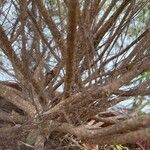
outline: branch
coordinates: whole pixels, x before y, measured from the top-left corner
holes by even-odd
[[[3,37],[0,40],[1,41],[1,45],[3,49],[3,51],[8,58],[11,62],[15,70],[16,69],[19,73],[19,74],[23,76],[25,80],[29,81],[33,86],[35,91],[36,91],[37,95],[41,90],[41,88],[40,87],[35,80],[30,78],[31,76],[31,72],[29,70],[25,70],[27,69],[17,56],[13,50],[11,46],[11,44],[2,27],[1,25],[0,28],[0,37]]]
[[[36,140],[34,148],[36,150],[44,150],[44,144],[46,139],[44,139],[46,138],[41,135],[38,135],[36,139]]]
[[[29,102],[24,100],[24,99],[21,98],[21,92],[18,91],[13,88],[7,86],[2,84],[0,84],[0,96],[1,96],[18,107],[19,108],[23,110],[32,117],[34,117],[36,113],[35,107]]]
[[[1,40],[0,38],[1,43],[1,47],[3,50],[3,51],[10,61],[11,61],[14,68],[14,69],[18,69],[16,70],[20,72],[18,73],[20,73],[24,76],[27,77],[29,75],[25,69],[24,70],[24,66],[23,64],[17,56],[13,50],[11,46],[11,44],[2,27],[1,25],[0,27],[0,34]]]
[[[65,81],[64,98],[65,98],[69,97],[71,92],[71,88],[73,83],[74,78],[74,74],[75,68],[74,70],[75,64],[75,42],[77,22],[77,12],[78,0],[71,1],[71,0],[67,3],[69,4],[68,17],[68,23],[67,40],[67,50],[65,55],[66,59],[66,72]]]
[[[34,129],[40,126],[42,127],[41,130],[48,135],[53,131],[57,131],[65,133],[69,133],[76,136],[82,140],[87,140],[90,142],[98,144],[111,144],[109,143],[118,144],[116,143],[123,144],[133,142],[134,142],[141,139],[148,140],[150,137],[150,128],[148,127],[150,123],[150,119],[149,114],[141,116],[140,116],[129,119],[107,127],[103,128],[89,128],[83,125],[81,126],[76,127],[70,124],[66,123],[60,123],[52,120],[48,122],[39,122],[38,124],[34,124],[19,126],[21,127],[16,126],[9,128],[4,128],[0,129],[0,137],[7,137],[6,134],[8,135],[8,134],[12,133],[13,137],[15,134],[24,130],[28,131],[34,128]],[[45,127],[45,123],[47,124]]]
[[[150,139],[150,128],[145,128],[143,129],[138,130],[131,132],[130,132],[123,134],[115,134],[110,136],[102,137],[104,138],[100,137],[97,137],[91,140],[88,141],[90,142],[102,145],[109,144],[109,145],[112,144],[112,145],[121,144],[134,143],[140,140],[141,140],[145,141]]]
[[[97,32],[95,38],[95,44],[96,48],[99,42],[110,28],[114,23],[118,17],[121,13],[126,7],[130,2],[132,0],[124,0],[123,2],[113,15],[109,18]]]
[[[98,144],[118,144],[123,144],[135,142],[141,139],[148,140],[150,137],[150,128],[148,128],[148,127],[150,123],[150,119],[149,115],[144,115],[146,116],[142,116],[127,120],[122,122],[115,125],[110,126],[105,128],[101,128],[93,130],[88,129],[85,127],[84,126],[74,127],[68,124],[65,124],[65,123],[59,126],[58,129],[64,132],[68,132],[74,135],[75,135],[81,139],[87,140],[90,142]],[[130,131],[132,132],[129,132]]]
[[[1,120],[14,123],[23,123],[24,122],[26,118],[23,116],[22,116],[16,112],[14,111],[13,110],[11,114],[10,114],[4,111],[0,110],[0,120]]]
[[[47,47],[51,50],[51,52],[57,61],[60,61],[60,59],[56,54],[53,49],[50,45],[50,44],[44,36],[42,32],[42,29],[38,24],[32,12],[28,11],[27,12],[28,14],[31,19],[32,23],[33,27],[34,25],[34,30],[38,33],[41,38],[41,39],[43,42],[44,43],[45,43]],[[45,50],[44,54],[46,52]]]
[[[36,3],[39,10],[39,11],[43,17],[44,19],[44,20],[48,26],[53,36],[55,41],[59,46],[61,50],[62,54],[63,54],[66,48],[65,49],[65,44],[63,43],[65,43],[63,38],[61,34],[53,20],[52,17],[48,12],[44,6],[43,1],[44,0],[39,0],[34,2]]]

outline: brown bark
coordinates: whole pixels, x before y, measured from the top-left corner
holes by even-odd
[[[92,1],[85,0],[43,1],[45,0],[32,1],[21,0],[19,1],[5,1],[0,7],[0,13],[2,17],[0,28],[0,113],[0,139],[5,138],[0,144],[4,146],[2,149],[8,149],[8,143],[12,146],[13,141],[22,145],[27,145],[38,150],[50,146],[46,149],[66,148],[79,149],[98,149],[98,145],[104,145],[134,143],[140,139],[149,140],[150,124],[149,114],[141,115],[141,110],[149,101],[143,104],[143,99],[147,99],[150,94],[149,78],[150,64],[150,55],[149,51],[150,43],[150,29],[145,27],[146,23],[140,21],[139,16],[147,5],[146,1],[129,0],[117,1],[96,0]],[[122,113],[113,111],[107,111],[111,107],[129,98],[133,98],[137,101],[134,106],[139,105],[136,110],[124,111]],[[137,32],[140,28],[138,35],[132,34],[134,27],[133,23],[136,18]]]

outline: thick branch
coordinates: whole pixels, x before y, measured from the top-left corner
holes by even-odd
[[[66,68],[65,85],[64,98],[66,98],[70,96],[72,84],[73,84],[74,77],[74,73],[75,69],[74,70],[75,64],[75,42],[77,22],[77,9],[78,1],[76,0],[72,1],[70,0],[68,4],[69,4],[68,17],[68,23],[67,40],[67,50],[65,55],[66,59]]]
[[[29,102],[24,100],[24,99],[21,98],[21,92],[18,91],[12,88],[2,84],[0,84],[0,96],[1,96],[6,99],[10,102],[17,106],[19,108],[23,110],[32,117],[34,117],[36,113],[35,107]]]

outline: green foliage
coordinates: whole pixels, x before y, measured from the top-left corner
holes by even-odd
[[[49,5],[53,5],[57,3],[57,0],[49,0],[47,1],[51,4]]]
[[[123,146],[120,144],[116,145],[112,145],[108,147],[111,149],[116,150],[130,150],[128,148]]]
[[[141,75],[140,76],[137,80],[139,81],[143,81],[148,78],[150,78],[150,72],[145,72]]]
[[[132,83],[134,84],[143,82],[144,81],[147,79],[150,79],[150,71],[146,71],[148,72],[145,72],[137,77],[138,78],[134,79]]]

